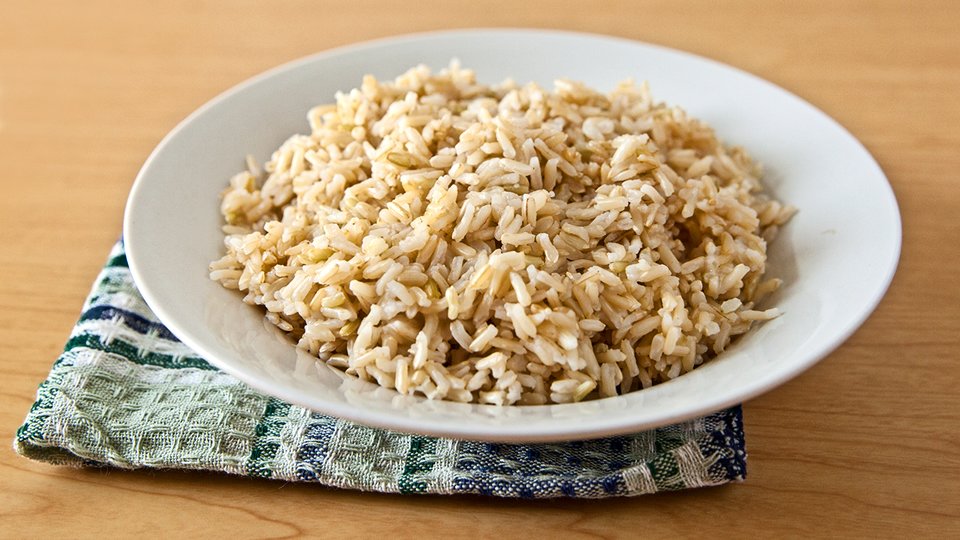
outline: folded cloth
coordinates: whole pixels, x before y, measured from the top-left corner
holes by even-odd
[[[256,392],[233,377],[217,370],[181,343],[152,313],[135,287],[121,243],[117,243],[83,307],[83,313],[16,436],[14,450],[28,458],[61,465],[195,469],[392,493],[474,494],[533,498],[566,497],[597,498],[634,495],[721,484],[744,479],[746,467],[741,409],[737,406],[696,420],[631,435],[553,444],[501,444],[445,439],[372,428],[314,412]]]

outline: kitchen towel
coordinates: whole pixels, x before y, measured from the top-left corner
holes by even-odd
[[[636,495],[722,484],[744,479],[747,467],[740,406],[736,406],[692,421],[634,434],[583,441],[529,444],[486,443],[422,436],[369,427],[317,413],[262,394],[213,367],[181,343],[150,311],[137,289],[127,265],[121,241],[114,248],[83,307],[82,314],[15,438],[15,451],[28,458],[59,465],[134,468],[200,469],[287,481],[312,482],[342,488],[397,493],[467,494],[532,498],[567,497],[594,498]]]

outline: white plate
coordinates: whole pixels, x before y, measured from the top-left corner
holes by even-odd
[[[901,231],[896,199],[880,168],[856,139],[822,112],[788,92],[742,71],[682,52],[626,40],[591,35],[531,30],[470,30],[406,36],[338,49],[286,64],[243,83],[212,100],[182,122],[156,148],[137,177],[127,205],[123,230],[131,270],[148,304],[175,335],[216,366],[264,392],[318,411],[370,425],[426,434],[495,441],[546,441],[605,436],[656,427],[697,416],[749,399],[792,378],[835,349],[864,321],[883,295],[898,265]],[[266,323],[259,309],[242,304],[239,295],[208,279],[207,266],[223,252],[217,196],[250,152],[263,161],[291,134],[309,131],[305,114],[311,106],[331,101],[335,92],[358,86],[364,73],[390,79],[417,63],[443,68],[453,56],[475,70],[482,82],[493,83],[508,77],[550,85],[555,78],[569,77],[606,91],[626,77],[649,81],[655,98],[679,105],[714,126],[725,141],[743,146],[766,167],[766,183],[778,198],[801,209],[770,249],[769,275],[785,278],[785,286],[772,301],[786,314],[754,330],[713,361],[673,381],[624,396],[575,404],[502,408],[441,402],[406,396],[350,378],[312,360]]]

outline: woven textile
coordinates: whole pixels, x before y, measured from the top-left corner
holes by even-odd
[[[740,407],[736,407],[689,422],[627,436],[553,444],[496,444],[435,438],[376,429],[316,413],[261,394],[214,368],[178,341],[156,318],[137,291],[127,266],[122,244],[118,243],[83,307],[83,313],[47,380],[40,385],[37,398],[15,440],[15,451],[29,458],[63,465],[200,469],[291,481],[306,481],[345,488],[401,493],[472,493],[508,497],[603,497],[633,495],[721,484],[744,478],[746,464]]]

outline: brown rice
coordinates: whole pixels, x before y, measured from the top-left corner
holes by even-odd
[[[760,171],[741,148],[724,147],[709,127],[677,108],[652,101],[647,87],[625,82],[605,95],[574,81],[558,80],[553,91],[507,81],[494,87],[477,84],[474,73],[455,64],[436,74],[420,65],[387,84],[365,76],[360,88],[336,95],[336,104],[319,106],[309,112],[311,135],[294,135],[274,153],[262,172],[254,160],[231,180],[222,200],[226,255],[211,265],[211,278],[245,293],[244,302],[265,307],[266,317],[320,359],[353,375],[408,395],[496,405],[562,403],[626,393],[680,376],[717,354],[755,322],[777,317],[777,309],[756,310],[757,301],[780,286],[777,279],[763,280],[767,243],[793,211],[761,193]]]

